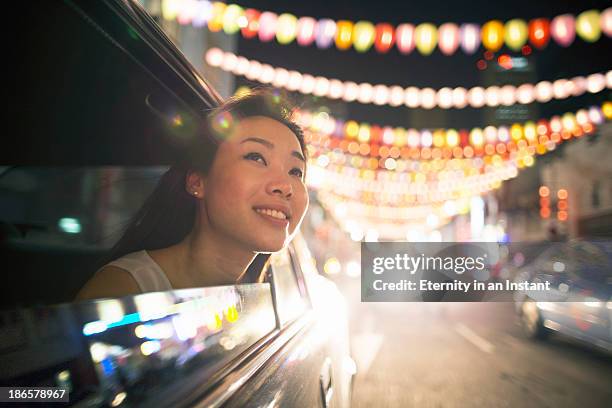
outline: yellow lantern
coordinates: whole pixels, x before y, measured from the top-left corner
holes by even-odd
[[[588,10],[578,15],[576,22],[576,31],[580,37],[584,40],[588,42],[594,42],[598,40],[601,35],[600,18],[600,14],[598,10]]]
[[[417,26],[415,32],[415,37],[416,47],[422,55],[428,55],[432,53],[435,48],[437,44],[437,27],[430,23],[424,23]]]
[[[276,37],[277,41],[281,44],[289,44],[295,39],[297,31],[297,18],[293,15],[288,13],[284,13],[279,16],[277,22],[277,28]]]
[[[513,124],[510,129],[511,138],[516,141],[517,141],[523,138],[523,129],[521,125],[521,124],[516,123],[518,124]]]
[[[483,25],[481,33],[483,45],[489,50],[495,52],[499,50],[503,44],[504,40],[504,26],[502,22],[498,20],[492,20]]]
[[[534,142],[536,139],[537,135],[537,131],[535,123],[531,121],[529,121],[525,123],[523,131],[525,139],[526,139],[530,142]]]
[[[170,21],[176,19],[180,11],[181,3],[175,0],[162,0],[161,8],[162,10],[162,15],[164,19]]]
[[[226,4],[219,2],[214,2],[212,5],[212,11],[210,20],[208,22],[208,27],[211,32],[218,32],[223,29],[224,15],[226,8]]]
[[[507,46],[511,49],[515,51],[519,51],[526,42],[528,37],[528,30],[527,23],[520,19],[515,19],[508,21],[505,25],[505,42]]]
[[[337,48],[341,50],[346,50],[351,46],[352,42],[353,23],[350,21],[342,20],[337,22],[336,27],[336,34],[335,43]]]
[[[483,145],[484,141],[484,137],[482,129],[478,128],[473,128],[470,133],[469,136],[470,144],[475,147],[480,147]]]
[[[368,51],[371,47],[374,41],[376,32],[373,24],[367,21],[359,21],[354,25],[353,32],[353,46],[357,52],[364,52]]]
[[[459,143],[459,136],[458,132],[454,129],[448,129],[446,133],[446,145],[450,147],[454,147],[458,145]]]
[[[223,31],[227,34],[234,34],[240,30],[240,27],[238,23],[240,16],[241,18],[244,14],[243,8],[235,4],[230,4],[225,8],[225,12],[223,14]]]
[[[345,132],[348,137],[349,138],[354,139],[358,135],[359,129],[359,125],[354,121],[347,121],[345,125]]]

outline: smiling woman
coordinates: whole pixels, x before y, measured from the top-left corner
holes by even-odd
[[[291,241],[302,220],[308,205],[308,196],[305,182],[306,152],[302,131],[291,119],[291,110],[284,99],[272,91],[260,90],[228,101],[208,115],[205,131],[213,133],[219,142],[216,147],[206,146],[192,149],[188,155],[169,169],[111,252],[110,262],[100,269],[85,285],[78,294],[79,299],[122,296],[145,292],[208,286],[229,285],[243,281],[247,268],[258,255],[280,251]]]

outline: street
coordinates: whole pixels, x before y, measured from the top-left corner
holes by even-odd
[[[606,407],[612,403],[612,358],[585,346],[555,335],[544,342],[533,342],[525,337],[510,303],[361,303],[353,301],[351,307],[352,352],[358,368],[354,386],[353,407],[567,407],[571,406]]]

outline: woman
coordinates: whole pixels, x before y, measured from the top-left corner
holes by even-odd
[[[221,139],[210,161],[203,156],[212,154],[210,146],[204,150],[194,149],[184,163],[171,166],[112,252],[113,261],[101,268],[82,288],[77,297],[81,299],[123,296],[152,291],[235,284],[240,280],[249,265],[258,254],[280,251],[291,240],[302,220],[308,205],[308,196],[305,184],[306,152],[302,130],[291,119],[291,112],[279,96],[267,91],[259,91],[237,98],[231,99],[210,114],[207,128]]]

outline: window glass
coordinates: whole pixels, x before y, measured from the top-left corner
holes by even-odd
[[[299,288],[292,262],[288,249],[274,254],[270,257],[270,265],[272,270],[274,286],[276,296],[277,310],[281,324],[284,324],[294,319],[304,312],[306,308],[306,303]]]
[[[38,386],[64,386],[70,389],[70,401],[93,407],[116,406],[122,402],[129,406],[164,406],[171,407],[190,403],[189,398],[196,398],[210,386],[212,376],[259,340],[274,330],[276,324],[269,283],[148,293],[119,299],[110,299],[52,307],[0,312],[3,332],[0,344],[0,384]]]

